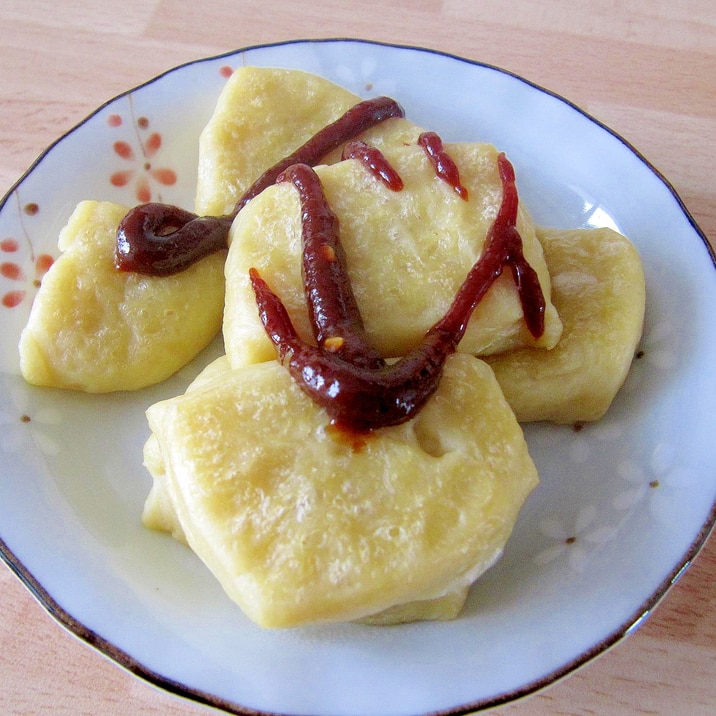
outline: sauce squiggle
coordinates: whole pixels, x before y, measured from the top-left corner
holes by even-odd
[[[453,159],[445,150],[440,136],[434,132],[424,132],[419,136],[418,144],[422,147],[429,159],[434,169],[437,176],[448,184],[455,192],[458,196],[467,201],[469,197],[467,189],[462,185],[459,175],[459,171]]]
[[[353,139],[364,131],[392,117],[404,117],[401,107],[388,97],[360,102],[260,176],[238,201],[232,213],[221,217],[202,217],[169,204],[151,203],[135,207],[124,217],[118,229],[115,262],[117,269],[164,277],[184,270],[203,257],[227,247],[229,230],[236,215],[253,198],[275,182],[290,181],[299,192],[302,212],[302,256],[304,288],[316,345],[306,343],[298,336],[283,304],[254,268],[249,273],[262,323],[281,360],[304,391],[327,411],[334,427],[356,434],[410,420],[436,391],[447,356],[456,351],[474,309],[505,268],[509,268],[519,294],[527,327],[536,338],[544,331],[545,303],[538,277],[524,257],[521,238],[516,227],[518,202],[514,171],[504,154],[497,156],[504,197],[479,260],[475,263],[443,318],[427,331],[422,342],[406,356],[394,363],[387,363],[369,342],[345,266],[345,254],[340,241],[338,220],[328,203],[313,165],[343,144],[343,159],[354,158],[392,191],[402,191],[404,182],[378,149]],[[462,199],[468,200],[467,190],[461,183],[458,169],[435,132],[424,132],[418,139],[439,178],[447,182]]]
[[[232,213],[218,217],[201,217],[172,205],[157,203],[142,204],[130,210],[118,227],[115,254],[115,265],[118,270],[157,276],[168,276],[185,270],[193,263],[210,254],[227,247],[229,230],[236,215],[250,200],[276,181],[277,177],[290,166],[297,163],[304,163],[312,166],[346,142],[388,119],[405,116],[403,110],[396,101],[386,96],[360,102],[348,110],[336,120],[322,129],[290,155],[284,158],[261,175],[237,202]]]
[[[475,308],[497,278],[509,267],[518,290],[529,330],[536,338],[543,333],[545,301],[537,275],[524,258],[521,238],[517,228],[518,199],[513,166],[502,152],[497,159],[504,194],[498,214],[488,233],[485,249],[468,274],[446,314],[428,330],[421,344],[397,362],[388,364],[368,344],[345,270],[336,220],[312,222],[311,213],[321,216],[331,213],[319,180],[312,168],[306,165],[295,165],[280,177],[292,182],[299,192],[304,220],[302,234],[304,267],[311,264],[330,244],[330,271],[312,273],[306,283],[309,312],[318,346],[309,345],[299,337],[283,304],[255,269],[250,269],[250,277],[262,323],[282,362],[299,385],[315,402],[325,408],[333,424],[352,432],[360,432],[402,423],[412,418],[436,391],[447,356],[455,352]],[[322,302],[313,297],[316,292],[323,296],[342,296],[340,300]]]

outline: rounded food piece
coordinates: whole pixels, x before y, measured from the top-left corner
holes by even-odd
[[[217,101],[215,109],[200,137],[197,193],[194,210],[200,215],[229,215],[245,191],[268,169],[301,146],[320,130],[337,119],[361,100],[359,96],[315,74],[293,69],[248,66],[236,69],[228,80]],[[416,138],[420,130],[408,120],[396,117],[363,134],[373,143],[402,142],[407,137]],[[340,148],[326,158],[326,164],[340,160]]]
[[[646,298],[644,273],[638,251],[626,237],[608,228],[571,230],[537,229],[552,279],[552,296],[564,326],[561,340],[550,352],[526,348],[488,358],[508,401],[521,422],[546,421],[565,424],[598,420],[605,414],[626,378],[642,334]]]
[[[282,366],[272,361],[232,370],[200,389],[150,407],[148,418],[166,464],[167,484],[187,541],[248,616],[263,627],[289,627],[312,623],[361,619],[409,602],[425,602],[449,595],[453,600],[499,557],[525,499],[537,483],[537,474],[521,431],[487,364],[472,356],[457,353],[448,360],[439,389],[423,410],[410,422],[359,436],[337,432],[328,424],[326,414],[302,392]]]
[[[138,389],[165,380],[194,358],[220,331],[223,311],[224,289],[223,267],[227,251],[221,251],[200,261],[182,273],[167,277],[154,277],[116,270],[114,263],[117,225],[128,211],[127,207],[109,202],[84,201],[77,206],[59,237],[61,254],[44,277],[19,344],[22,374],[32,384],[98,393]]]
[[[467,202],[437,176],[424,150],[417,145],[384,147],[382,152],[403,181],[402,191],[392,191],[355,159],[316,168],[329,205],[339,222],[348,273],[370,342],[386,358],[403,356],[420,343],[427,330],[444,315],[468,273],[483,251],[487,235],[502,201],[502,187],[497,164],[498,151],[491,144],[445,144],[446,150],[457,164],[469,197]],[[254,267],[283,302],[301,338],[313,342],[302,277],[301,210],[297,191],[287,182],[268,187],[239,213],[231,228],[231,242],[226,266],[227,290],[224,323],[225,348],[233,367],[271,359],[276,354],[259,318],[248,270]],[[546,301],[544,334],[536,339],[529,333],[511,271],[506,271],[496,280],[474,312],[460,345],[460,350],[481,356],[525,345],[552,348],[561,335],[561,322],[550,300],[550,277],[531,217],[521,205],[517,223],[522,239],[525,257],[537,273]]]

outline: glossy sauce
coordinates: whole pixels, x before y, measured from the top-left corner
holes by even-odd
[[[302,212],[302,261],[304,289],[314,335],[318,345],[337,358],[365,367],[376,367],[383,364],[383,358],[370,344],[366,336],[362,319],[345,266],[345,253],[340,241],[338,220],[325,198],[319,178],[312,168],[304,164],[298,164],[291,167],[279,177],[279,181],[290,181],[299,193]]]
[[[516,228],[518,201],[514,171],[503,153],[497,159],[504,194],[498,214],[488,234],[483,254],[470,271],[447,312],[426,334],[420,345],[395,364],[376,359],[362,332],[362,322],[356,319],[357,308],[345,301],[336,301],[327,318],[309,307],[314,334],[321,335],[325,323],[347,328],[346,343],[352,345],[351,351],[327,350],[325,344],[309,345],[299,337],[282,302],[253,268],[249,272],[262,323],[282,362],[303,390],[318,404],[325,408],[334,426],[354,433],[402,423],[410,419],[418,412],[437,389],[445,361],[456,350],[476,306],[505,268],[509,268],[517,287],[529,329],[536,338],[543,333],[545,301],[535,272],[524,259],[521,238]],[[335,252],[336,263],[343,262],[336,222],[317,222],[319,237],[317,241],[310,216],[313,211],[320,216],[330,211],[319,181],[310,167],[303,166],[286,173],[283,178],[292,181],[299,191],[304,220],[303,237],[304,264],[314,259],[304,256],[319,251],[326,241],[325,230],[336,232],[329,241]],[[327,296],[334,291],[332,274],[338,276],[337,294],[345,294],[348,280],[344,267],[338,267],[335,273],[327,272],[316,278],[314,289]],[[361,329],[351,336],[351,329],[357,325]]]
[[[402,180],[398,173],[386,159],[382,153],[376,148],[361,141],[355,141],[347,144],[342,153],[342,159],[356,159],[374,176],[381,181],[387,187],[393,191],[401,191],[404,185]]]
[[[236,205],[233,216],[252,198],[269,186],[275,183],[278,176],[286,169],[294,164],[306,164],[313,167],[330,153],[369,129],[391,118],[404,117],[403,109],[393,99],[386,97],[379,97],[374,99],[362,101],[350,109],[334,122],[326,126],[293,153],[280,161],[264,173],[243,196]]]
[[[328,154],[365,131],[388,119],[405,116],[402,109],[392,98],[379,97],[358,103],[335,121],[322,129],[293,153],[276,164],[261,175],[239,200],[231,214],[220,217],[201,217],[172,205],[153,203],[138,206],[130,210],[118,227],[115,255],[115,265],[118,270],[157,276],[165,276],[180,272],[207,255],[227,247],[229,230],[236,215],[250,200],[276,181],[277,177],[290,166],[297,163],[316,164]]]
[[[342,158],[355,158],[392,191],[402,191],[403,181],[379,150],[352,139],[367,129],[391,117],[403,117],[402,109],[390,98],[380,98],[359,103],[261,176],[236,204],[233,214],[220,217],[201,217],[176,207],[151,203],[134,208],[121,222],[117,234],[116,266],[120,270],[163,276],[183,271],[204,256],[226,248],[229,229],[237,213],[254,197],[273,183],[290,181],[299,193],[302,217],[302,258],[305,293],[316,345],[309,345],[298,336],[284,306],[254,268],[249,271],[261,321],[281,360],[302,389],[329,413],[334,430],[351,436],[352,445],[364,444],[359,436],[370,430],[407,421],[417,413],[437,389],[445,361],[456,350],[476,306],[505,268],[509,268],[518,291],[528,328],[536,338],[543,333],[545,303],[537,275],[524,258],[521,238],[516,228],[518,200],[513,167],[502,153],[497,160],[504,194],[496,219],[488,233],[483,254],[471,269],[446,314],[426,334],[421,344],[400,360],[389,365],[369,343],[346,269],[338,219],[328,204],[319,179],[312,167],[342,144],[346,144]],[[418,140],[439,178],[447,182],[462,199],[469,199],[457,167],[435,132],[424,132]]]
[[[458,196],[467,201],[469,197],[467,189],[462,185],[459,175],[459,171],[453,159],[444,149],[441,138],[434,132],[424,132],[419,136],[418,144],[423,148],[431,162],[437,176],[448,184],[455,192]]]
[[[158,276],[167,276],[186,270],[194,263],[214,252],[227,248],[228,233],[231,225],[231,219],[227,217],[199,217],[192,213],[171,205],[148,203],[131,209],[118,225],[115,253],[115,265],[118,270]]]

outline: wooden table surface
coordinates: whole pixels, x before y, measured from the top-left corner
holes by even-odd
[[[0,195],[7,191],[43,148],[109,98],[178,64],[250,45],[301,38],[352,37],[430,47],[506,68],[572,100],[631,142],[668,178],[701,228],[713,242],[716,236],[716,5],[712,0],[656,0],[637,4],[604,0],[520,0],[365,0],[361,2],[324,0],[203,0],[191,3],[180,0],[1,0],[0,5]],[[716,714],[716,537],[712,539],[645,625],[594,662],[544,691],[491,712],[508,716],[533,716],[539,714]],[[57,626],[7,569],[0,567],[0,714],[109,715],[159,714],[202,716],[211,710],[155,689],[120,669]]]

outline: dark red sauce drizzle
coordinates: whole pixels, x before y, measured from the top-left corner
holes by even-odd
[[[293,164],[306,164],[313,167],[326,156],[346,142],[356,137],[360,134],[390,118],[404,117],[404,113],[399,104],[389,97],[379,97],[374,99],[362,101],[348,110],[338,119],[322,129],[292,154],[284,158],[264,173],[244,195],[236,205],[234,216],[251,199],[273,183],[282,172]]]
[[[454,161],[444,149],[441,138],[434,132],[424,132],[419,136],[418,144],[423,148],[430,160],[438,177],[447,183],[463,200],[468,200],[468,192],[461,182],[458,168]]]
[[[227,246],[229,229],[235,216],[250,200],[276,181],[277,177],[290,166],[297,163],[314,165],[331,152],[368,129],[390,118],[404,116],[402,108],[392,99],[384,97],[359,102],[334,122],[326,126],[289,156],[280,161],[260,176],[238,201],[232,213],[222,217],[202,217],[174,206],[160,203],[148,203],[131,209],[118,227],[115,265],[118,270],[161,276],[178,273],[200,259]]]
[[[374,176],[384,183],[387,187],[393,191],[401,191],[403,188],[403,181],[397,172],[386,159],[380,150],[361,141],[354,141],[347,144],[344,149],[342,155],[342,159],[356,159],[362,163],[369,171]]]
[[[362,319],[345,266],[345,254],[340,239],[338,220],[325,198],[319,178],[313,169],[304,164],[295,164],[278,177],[278,181],[290,181],[297,189],[300,197],[302,213],[302,262],[304,290],[316,342],[320,348],[345,361],[368,368],[377,367],[384,363],[379,353],[373,349],[366,336]]]
[[[351,349],[346,351],[327,349],[325,338],[317,346],[309,345],[298,336],[283,304],[253,268],[250,273],[260,317],[268,335],[276,347],[279,358],[303,390],[318,404],[325,408],[334,425],[353,433],[406,422],[418,412],[437,389],[446,358],[456,350],[476,306],[506,266],[510,267],[521,299],[529,329],[537,337],[544,331],[544,298],[535,273],[523,257],[521,239],[516,227],[518,200],[513,167],[503,154],[499,154],[498,162],[503,189],[503,199],[496,219],[488,234],[485,250],[469,273],[444,317],[427,332],[421,344],[396,363],[388,364],[367,344],[357,307],[350,301],[339,301],[330,309],[336,313],[328,317],[318,315],[308,299],[315,335],[323,335],[324,324],[346,328]],[[331,213],[319,181],[310,166],[291,168],[284,176],[296,185],[300,195],[304,220],[312,212],[319,214]],[[304,226],[303,237],[304,266],[306,253],[321,252],[325,242],[324,229],[336,232],[330,242],[334,249],[340,244],[336,222],[321,222],[321,238],[315,243],[310,219]],[[305,287],[308,293],[315,290],[326,296],[334,291],[333,284],[323,285],[323,280],[334,281],[330,276],[338,275],[338,292],[345,294],[349,284],[344,267],[338,266],[334,271],[315,276],[313,288]],[[336,263],[342,263],[342,252],[336,251]],[[347,339],[342,335],[333,335],[332,339]]]
[[[117,269],[156,276],[168,276],[185,270],[205,256],[227,247],[227,241],[231,220],[226,217],[202,217],[174,206],[156,203],[148,203],[130,210],[118,226],[115,253],[115,265]]]

